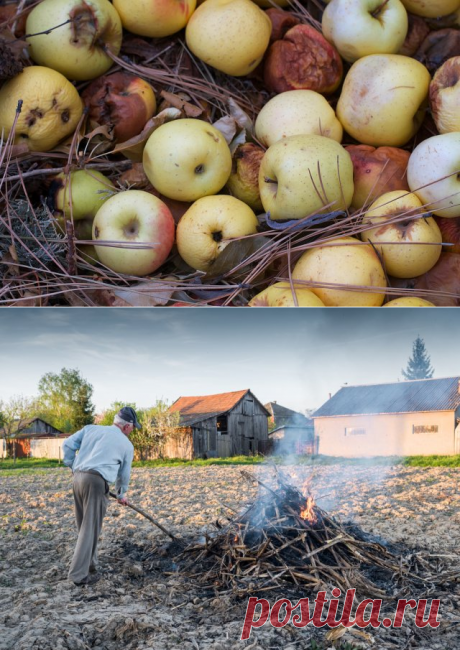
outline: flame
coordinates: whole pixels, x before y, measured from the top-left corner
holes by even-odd
[[[313,524],[317,522],[317,518],[314,512],[314,500],[311,496],[307,498],[305,506],[301,509],[300,516],[304,519],[308,521]]]

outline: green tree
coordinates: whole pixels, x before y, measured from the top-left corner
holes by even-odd
[[[37,399],[20,395],[11,397],[8,401],[0,401],[0,422],[2,445],[6,445],[6,441],[12,438],[14,433],[23,426],[28,419],[37,415],[39,409]],[[14,444],[12,449],[14,461],[16,459],[16,445]]]
[[[134,431],[130,438],[141,459],[149,458],[149,456],[162,457],[164,452],[164,447],[168,439],[176,437],[181,434],[179,433],[180,412],[170,412],[168,403],[162,400],[158,400],[154,406],[139,411],[138,416],[143,429]]]
[[[137,413],[137,408],[135,403],[129,403],[118,401],[114,401],[108,408],[103,411],[97,419],[97,424],[104,426],[109,426],[113,424],[114,417],[120,410],[122,408],[126,406],[132,407]]]
[[[413,344],[412,356],[409,358],[406,369],[402,371],[402,375],[407,380],[428,379],[433,378],[434,370],[431,366],[431,362],[430,357],[427,353],[423,339],[418,335]]]
[[[59,374],[47,373],[41,378],[38,385],[40,405],[40,415],[55,427],[66,432],[75,431],[94,421],[94,406],[92,402],[93,387],[81,375],[79,370],[63,368]]]

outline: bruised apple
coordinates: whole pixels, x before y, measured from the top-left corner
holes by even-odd
[[[81,117],[83,108],[81,99],[75,87],[59,72],[43,66],[29,66],[12,79],[3,84],[0,90],[0,132],[4,130],[4,138],[8,137],[13,127],[19,99],[23,101],[22,109],[17,120],[14,135],[14,144],[24,143],[33,151],[45,152],[50,150],[62,140],[74,132]]]
[[[93,239],[97,255],[102,264],[116,272],[137,276],[145,276],[155,271],[164,263],[170,252],[174,242],[175,224],[171,212],[163,202],[151,194],[140,190],[129,190],[117,194],[106,201],[96,214],[93,224]],[[102,241],[112,243],[109,245],[102,245]],[[116,243],[124,243],[123,247],[117,246]]]
[[[368,306],[373,307],[382,305],[384,299],[386,283],[385,275],[377,254],[370,244],[364,244],[353,237],[343,237],[320,245],[305,252],[297,262],[292,273],[292,279],[316,283],[309,287],[323,302],[327,306]],[[334,288],[331,284],[348,285],[351,289],[341,287]],[[380,292],[373,290],[380,287]]]
[[[31,58],[40,65],[46,66],[60,72],[68,78],[81,81],[92,79],[106,72],[111,66],[113,62],[106,50],[118,56],[122,40],[122,25],[119,15],[109,0],[43,0],[32,10],[27,19],[26,27]],[[63,25],[57,29],[51,29],[57,25]]]
[[[277,282],[256,295],[247,305],[251,307],[324,307],[324,303],[320,299],[311,289],[301,285],[293,283],[293,287],[289,282]],[[295,300],[293,294],[295,292]]]
[[[388,273],[396,278],[409,278],[418,276],[430,270],[437,262],[441,254],[441,248],[442,238],[440,230],[433,217],[423,216],[426,212],[421,202],[416,195],[402,191],[395,191],[384,194],[374,202],[364,216],[363,225],[374,227],[361,233],[362,239],[373,243],[381,255]]]
[[[431,78],[425,66],[410,57],[394,54],[374,54],[362,58],[353,64],[346,76],[336,110],[337,116],[346,131],[360,143],[376,146],[401,146],[407,143],[419,129],[424,118],[429,86]]]
[[[350,145],[345,148],[350,155],[353,165],[354,192],[351,207],[358,209],[370,203],[387,191],[404,190],[409,191],[406,175],[407,164],[410,156],[410,152],[394,147],[382,147],[376,148],[369,145]]]
[[[140,133],[148,120],[154,115],[156,108],[156,99],[151,85],[139,77],[123,72],[118,72],[111,75],[103,76],[92,82],[82,93],[82,98],[88,108],[90,125],[93,129],[100,125],[106,125],[113,134],[117,141],[124,142]]]
[[[279,140],[293,135],[310,134],[320,135],[341,142],[343,131],[342,127],[335,114],[334,110],[323,96],[316,92],[308,90],[294,90],[288,92],[280,93],[267,102],[258,114],[255,124],[255,133],[258,140],[266,146],[270,146]]]

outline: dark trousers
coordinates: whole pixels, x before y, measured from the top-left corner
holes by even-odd
[[[97,566],[97,545],[107,507],[109,487],[104,478],[96,472],[85,472],[75,471],[73,481],[73,490],[78,537],[68,576],[74,582],[80,582],[87,577],[91,566]]]

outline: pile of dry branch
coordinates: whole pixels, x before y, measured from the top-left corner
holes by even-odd
[[[203,583],[213,583],[218,590],[228,590],[239,595],[271,590],[286,585],[286,581],[312,591],[337,587],[343,591],[354,588],[370,597],[384,598],[403,592],[407,588],[420,587],[426,594],[439,574],[435,574],[421,555],[412,552],[400,555],[353,524],[341,524],[316,504],[311,496],[305,496],[277,472],[278,487],[273,489],[259,480],[259,484],[264,490],[252,505],[242,514],[237,516],[217,534],[189,546],[182,554],[188,557],[188,568],[194,571],[193,576]],[[253,476],[242,472],[248,480],[254,480]]]

